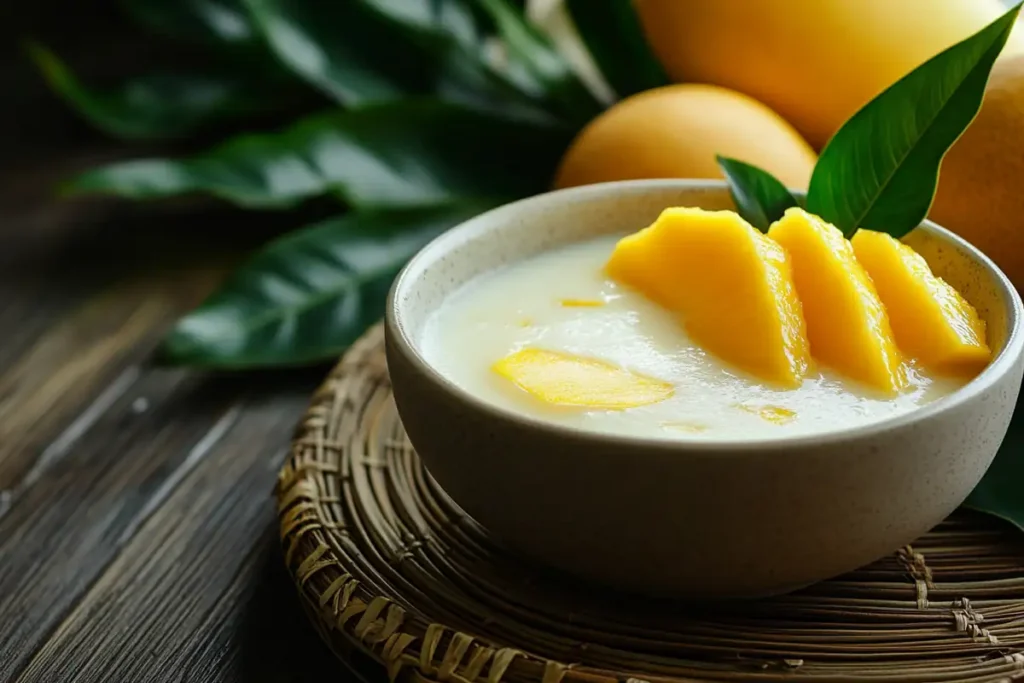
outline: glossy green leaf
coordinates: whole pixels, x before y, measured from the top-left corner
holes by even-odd
[[[756,166],[719,155],[716,159],[728,182],[733,199],[741,216],[762,232],[766,232],[772,223],[782,217],[787,208],[798,206],[797,201],[784,185],[770,173]]]
[[[297,75],[339,102],[352,105],[398,98],[407,93],[427,93],[432,80],[431,64],[410,53],[413,47],[394,23],[386,20],[357,0],[242,0],[278,58]]]
[[[135,199],[152,199],[187,193],[207,193],[249,208],[287,208],[307,198],[330,193],[339,194],[354,205],[388,207],[446,203],[462,197],[515,198],[546,190],[552,171],[569,141],[569,131],[517,121],[435,101],[406,101],[325,114],[305,120],[281,133],[243,136],[198,157],[182,160],[150,159],[119,163],[84,173],[66,187],[72,193],[111,193]]]
[[[551,104],[543,98],[547,93],[541,91],[539,97],[521,88],[485,56],[483,19],[474,12],[473,0],[353,0],[400,27],[403,33],[403,55],[393,57],[417,62],[428,68],[424,89],[440,98],[509,117],[548,123],[555,122],[557,117],[546,109]]]
[[[448,36],[460,44],[474,49],[478,47],[482,37],[471,4],[471,0],[356,0],[399,23],[422,33]]]
[[[485,204],[465,204],[455,206],[353,213],[290,234],[272,243],[234,273],[217,293],[178,323],[161,347],[162,360],[178,364],[224,368],[295,365],[333,359],[382,316],[388,288],[403,265],[433,237],[490,207]]]
[[[281,109],[291,102],[290,98],[264,91],[229,75],[179,74],[157,74],[131,79],[115,90],[99,92],[86,88],[56,55],[40,45],[29,45],[29,53],[52,89],[96,127],[110,135],[126,139],[148,139],[171,138],[190,133],[205,125],[223,120]]]
[[[1018,402],[1009,431],[993,463],[981,481],[964,504],[965,507],[980,511],[1004,519],[1024,531],[1024,495],[1022,495],[1022,482],[1024,482],[1024,398]]]
[[[121,0],[121,5],[134,17],[155,31],[177,38],[198,42],[236,46],[250,46],[260,41],[260,36],[240,0]]]
[[[566,0],[566,6],[583,42],[608,83],[620,97],[626,97],[639,92],[669,84],[669,79],[648,45],[632,0]]]
[[[808,192],[808,209],[833,223],[849,236],[859,228],[887,232],[899,238],[911,230],[925,218],[934,196],[940,163],[946,152],[972,121],[981,105],[990,70],[1007,39],[1021,8],[1018,4],[982,30],[933,57],[888,88],[851,117],[826,145],[814,169]]]
[[[528,22],[522,12],[505,0],[477,0],[479,4],[489,15],[495,24],[508,52],[508,66],[506,73],[527,92],[552,104],[565,119],[579,125],[584,124],[603,110],[603,105],[589,90],[570,65],[540,32]]]
[[[347,0],[341,3],[330,0],[245,0],[279,59],[301,78],[339,102],[358,106],[426,94],[516,118],[537,121],[554,121],[554,117],[544,109],[544,102],[492,69],[483,58],[481,47],[472,41],[476,29],[461,0]]]

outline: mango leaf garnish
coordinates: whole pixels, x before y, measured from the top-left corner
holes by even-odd
[[[729,184],[731,194],[741,216],[760,231],[766,233],[772,223],[782,217],[787,208],[798,206],[797,201],[782,183],[769,172],[751,164],[717,154],[716,159]]]
[[[909,232],[925,218],[934,197],[940,164],[945,154],[973,120],[980,108],[991,69],[1007,40],[1022,6],[1019,2],[998,19],[971,36],[931,58],[882,92],[847,121],[825,146],[814,169],[808,191],[807,208],[837,226],[849,237],[859,228],[887,232],[897,238]]]
[[[335,357],[381,317],[389,286],[404,264],[431,239],[493,205],[468,201],[449,206],[358,212],[336,218],[290,233],[265,247],[231,276],[224,286],[201,306],[179,321],[162,345],[160,356],[164,363],[231,369],[308,364]]]

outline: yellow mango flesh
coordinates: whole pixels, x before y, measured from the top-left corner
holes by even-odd
[[[768,422],[780,425],[786,424],[796,419],[797,415],[796,411],[779,406],[768,405],[764,406],[755,406],[740,404],[738,408],[755,415]]]
[[[815,147],[820,149],[843,122],[884,89],[928,59],[986,26],[1007,10],[1008,4],[999,0],[633,0],[649,44],[674,82],[714,84],[742,92],[766,104],[795,126]],[[1002,61],[1024,52],[1024,32],[1018,24],[998,60]]]
[[[586,299],[562,299],[560,303],[562,307],[571,308],[578,308],[601,307],[605,305],[603,301]]]
[[[908,246],[887,234],[861,229],[851,239],[857,259],[871,277],[881,300],[887,309],[896,342],[904,353],[915,358],[926,368],[951,374],[977,373],[991,360],[991,352],[986,342],[985,326],[974,308],[952,286],[933,274],[925,259]]]
[[[605,270],[614,279],[634,289],[661,306],[681,315],[691,338],[710,353],[766,381],[789,387],[799,386],[811,363],[803,316],[785,251],[733,212],[671,207],[663,212],[654,224],[617,242]]]
[[[672,384],[636,373],[601,360],[536,348],[526,348],[505,357],[493,365],[493,370],[539,400],[553,405],[611,410],[622,410],[660,402],[671,397],[675,392]]]
[[[811,352],[815,359],[848,377],[889,394],[897,393],[908,385],[908,380],[885,308],[868,274],[857,260],[852,246],[837,228],[799,208],[791,208],[769,230],[768,235],[789,253],[796,288],[802,302]]]

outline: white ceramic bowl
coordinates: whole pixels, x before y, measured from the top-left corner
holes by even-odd
[[[961,390],[912,412],[880,422],[834,432],[765,441],[707,442],[626,437],[573,430],[487,404],[455,385],[430,365],[418,348],[424,322],[446,297],[473,276],[557,246],[605,234],[632,232],[650,223],[664,207],[682,205],[716,209],[733,207],[724,183],[712,181],[658,180],[602,184],[554,192],[510,204],[476,217],[435,240],[410,262],[394,284],[388,304],[386,330],[388,363],[398,409],[413,444],[440,485],[470,515],[515,550],[584,579],[651,594],[712,598],[761,596],[793,590],[865,565],[918,538],[959,506],[987,470],[1007,430],[1022,379],[1022,301],[1005,276],[983,254],[949,232],[927,221],[907,238],[938,273],[957,287],[985,318],[996,355],[989,367]]]

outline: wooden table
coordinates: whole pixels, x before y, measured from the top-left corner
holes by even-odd
[[[0,126],[0,681],[16,683],[290,681],[348,680],[353,678],[323,646],[302,612],[279,551],[272,489],[292,428],[325,369],[227,376],[153,367],[149,355],[175,318],[201,300],[236,258],[283,226],[205,205],[130,206],[114,202],[56,201],[52,186],[76,170],[125,153],[81,124],[44,91],[14,50],[13,35],[1,35],[0,83],[6,96]],[[58,35],[118,62],[127,53],[84,38],[74,22]],[[66,4],[41,2],[26,10],[36,13],[17,26],[45,26],[47,11],[63,12]],[[12,26],[10,12],[25,8],[0,10],[0,27]]]

